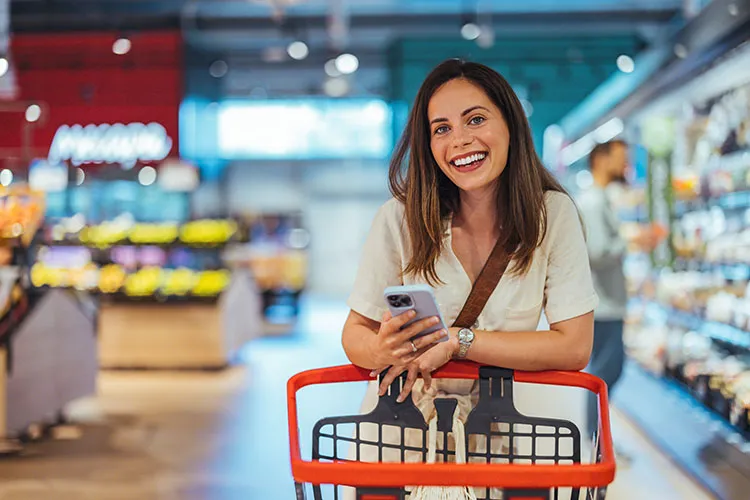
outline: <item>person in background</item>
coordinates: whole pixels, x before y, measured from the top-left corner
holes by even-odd
[[[592,353],[587,371],[605,381],[611,394],[622,374],[625,357],[623,338],[624,321],[627,303],[626,281],[623,266],[628,246],[635,246],[645,251],[652,251],[660,241],[657,232],[649,227],[643,227],[627,241],[622,235],[619,220],[607,190],[615,183],[626,184],[629,165],[628,144],[621,140],[614,140],[594,146],[589,157],[589,165],[593,179],[593,186],[579,194],[578,205],[585,224],[588,253],[595,288],[600,300],[594,314],[594,340]],[[592,393],[588,396],[586,413],[588,437],[593,436],[598,427],[597,399]],[[618,458],[627,460],[627,456],[618,451]]]

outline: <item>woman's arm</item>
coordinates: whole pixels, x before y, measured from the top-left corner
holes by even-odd
[[[476,338],[467,352],[466,359],[485,365],[499,366],[510,369],[527,371],[562,370],[580,371],[586,367],[591,353],[593,341],[593,311],[580,316],[553,324],[549,331],[515,332],[474,331]],[[408,370],[407,379],[398,398],[399,402],[404,400],[410,392],[419,374],[424,378],[426,388],[431,385],[431,373],[455,357],[459,348],[457,337],[458,328],[450,328],[450,340],[435,346],[407,365],[400,365],[385,376],[380,384],[379,395],[384,394],[388,387],[403,370]]]
[[[582,370],[587,366],[591,353],[593,342],[593,328],[594,320],[593,311],[586,314],[550,325],[550,331],[508,332],[474,331],[475,339],[467,354],[466,359],[484,364],[526,371],[559,370]],[[451,329],[451,335],[455,336],[458,329]]]
[[[373,355],[373,344],[380,327],[380,323],[370,319],[354,311],[350,311],[342,332],[342,345],[349,360],[352,364],[368,369],[372,369],[376,368]]]

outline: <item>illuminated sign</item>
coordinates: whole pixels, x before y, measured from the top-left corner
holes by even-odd
[[[132,168],[139,161],[157,161],[166,158],[172,148],[172,140],[163,126],[154,122],[147,124],[142,123],[86,125],[64,125],[58,128],[49,151],[48,160],[53,164],[68,161],[77,166],[88,163],[118,163],[127,168]]]

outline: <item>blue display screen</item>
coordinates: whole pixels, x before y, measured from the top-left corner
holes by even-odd
[[[229,160],[252,159],[290,159],[294,160],[363,158],[368,159],[386,158],[390,154],[393,143],[393,121],[391,107],[383,100],[341,99],[310,99],[304,100],[227,101],[218,104],[216,119],[218,157]]]

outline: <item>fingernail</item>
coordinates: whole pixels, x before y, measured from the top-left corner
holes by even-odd
[[[416,315],[416,311],[412,309],[412,310],[409,311],[409,315],[410,317],[414,317]]]
[[[400,396],[399,396],[396,401],[398,402],[396,403],[402,403],[404,398]]]
[[[376,375],[376,370],[374,370],[370,372],[370,376],[372,377]]]

